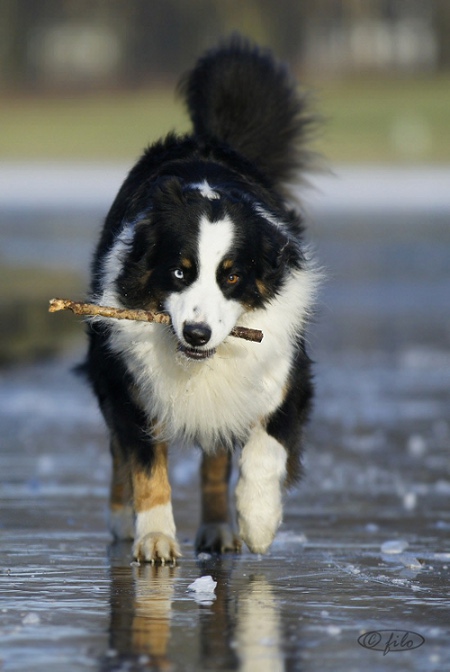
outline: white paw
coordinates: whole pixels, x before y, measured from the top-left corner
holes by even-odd
[[[274,507],[269,510],[266,506],[261,506],[261,502],[254,498],[252,502],[248,501],[248,492],[243,496],[244,504],[239,496],[239,489],[237,489],[237,500],[239,532],[240,536],[247,545],[250,550],[254,553],[262,554],[266,553],[274,538],[282,519],[282,514],[281,497],[278,497],[278,501],[272,500]]]
[[[177,558],[181,556],[180,550],[175,537],[176,532],[171,503],[157,506],[137,514],[136,518],[135,535],[135,542],[133,546],[133,555],[135,559],[139,561],[164,564],[167,562],[174,564]]]
[[[145,536],[137,539],[133,546],[133,557],[140,562],[149,562],[153,564],[157,563],[164,564],[169,563],[174,564],[181,555],[180,549],[176,539],[161,532],[151,532]]]
[[[134,538],[134,514],[132,506],[129,505],[118,508],[111,508],[109,512],[109,529],[116,540],[129,540]]]

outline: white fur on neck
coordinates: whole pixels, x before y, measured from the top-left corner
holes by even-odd
[[[262,343],[252,343],[228,336],[210,359],[199,361],[187,360],[177,349],[177,340],[170,329],[161,325],[117,320],[111,323],[110,346],[112,350],[125,356],[129,370],[134,376],[141,394],[141,402],[150,420],[157,419],[164,429],[166,439],[200,443],[206,451],[220,441],[231,443],[235,440],[246,442],[250,428],[262,417],[266,417],[278,408],[283,398],[283,389],[288,378],[295,349],[297,331],[302,329],[308,315],[314,289],[314,274],[305,270],[292,273],[279,295],[265,308],[240,315],[239,322],[243,326],[261,329],[264,335]]]

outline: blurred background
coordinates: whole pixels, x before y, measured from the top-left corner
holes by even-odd
[[[326,238],[337,217],[350,221],[341,204],[367,192],[367,201],[352,210],[350,218],[360,219],[390,190],[394,201],[401,195],[413,208],[421,185],[443,184],[450,161],[450,3],[446,0],[317,0],[313,3],[301,0],[129,0],[0,0],[0,365],[48,357],[80,342],[83,330],[73,316],[46,314],[47,299],[55,295],[81,298],[85,292],[90,255],[103,218],[125,174],[146,145],[172,129],[186,131],[189,125],[174,91],[177,80],[203,50],[236,29],[272,49],[280,57],[287,60],[301,84],[312,93],[314,104],[324,120],[314,146],[341,181],[318,179],[322,192],[311,197],[311,236],[336,276],[350,263],[335,266],[336,250]],[[446,240],[446,219],[440,211],[439,237]],[[426,180],[414,171],[429,166]],[[435,196],[441,203],[445,186]],[[410,183],[408,170],[412,170],[416,180]],[[392,188],[394,178],[400,176],[397,188]],[[383,275],[383,265],[372,272]],[[408,255],[403,248],[403,266]]]
[[[223,668],[245,652],[243,669],[285,669],[360,670],[362,650],[356,642],[359,633],[393,627],[424,635],[426,647],[383,659],[383,669],[440,672],[450,669],[448,635],[450,435],[450,0],[0,0],[0,498],[1,670],[94,670],[157,669],[146,661],[155,636],[172,629],[168,659],[158,656],[158,669],[205,669]],[[152,584],[152,574],[129,567],[129,551],[111,552],[104,522],[110,470],[103,424],[84,383],[70,372],[84,349],[83,324],[73,314],[47,314],[48,300],[53,296],[81,299],[85,296],[92,252],[105,216],[124,177],[145,146],[171,130],[186,131],[189,125],[175,93],[176,81],[204,50],[236,29],[287,60],[323,120],[312,148],[323,156],[323,167],[299,193],[307,220],[307,235],[326,274],[307,345],[315,364],[316,403],[308,434],[304,482],[287,501],[285,523],[271,555],[223,564],[216,606],[198,609],[185,590],[198,574],[192,545],[197,512],[195,472],[198,456],[174,450],[173,475],[176,514],[184,548],[173,611],[171,573]],[[405,539],[411,553],[386,556],[384,541]],[[372,650],[364,662],[366,672],[382,669]]]

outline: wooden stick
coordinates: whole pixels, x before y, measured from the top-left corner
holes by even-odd
[[[137,321],[153,322],[167,325],[171,325],[171,319],[169,315],[164,313],[155,313],[140,309],[124,309],[106,306],[100,306],[96,304],[72,301],[67,299],[54,298],[49,301],[49,312],[55,312],[63,310],[69,310],[78,315],[84,315],[93,317],[98,316],[117,319],[125,319]],[[237,326],[230,331],[233,336],[254,342],[261,342],[263,338],[263,334],[260,330]]]

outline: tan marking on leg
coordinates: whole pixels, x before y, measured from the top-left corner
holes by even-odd
[[[230,517],[229,510],[228,486],[231,470],[231,454],[227,451],[223,451],[209,455],[203,454],[201,469],[202,516],[202,523],[221,522],[228,522]]]
[[[132,503],[132,490],[130,466],[129,460],[126,454],[122,449],[116,437],[111,436],[112,472],[109,505],[109,527],[111,532],[116,539],[132,539],[134,535],[134,515]]]
[[[146,470],[136,463],[132,464],[133,496],[136,515],[136,525],[135,542],[133,548],[133,555],[139,561],[155,563],[175,562],[181,554],[175,535],[176,530],[173,516],[171,500],[171,489],[168,477],[167,462],[167,445],[162,442],[155,443],[153,461],[150,471]]]
[[[157,506],[169,503],[171,498],[171,489],[168,476],[167,455],[167,444],[163,443],[157,443],[154,448],[154,460],[150,472],[135,464],[132,467],[132,475],[134,507],[136,513],[147,511]]]
[[[130,467],[129,462],[124,455],[116,439],[112,437],[111,442],[112,466],[112,472],[110,492],[110,510],[121,510],[124,506],[132,504],[132,489]]]
[[[203,551],[214,553],[239,552],[241,547],[240,539],[233,530],[229,505],[229,494],[228,489],[231,470],[231,455],[227,450],[203,456],[201,470],[201,489],[202,511],[201,523],[196,538],[196,548],[198,552]]]

